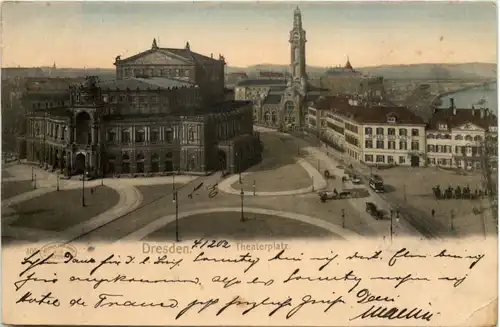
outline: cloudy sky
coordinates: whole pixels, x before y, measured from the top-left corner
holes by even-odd
[[[290,58],[288,39],[296,3],[235,3],[151,2],[147,3],[115,2],[9,2],[2,5],[2,66],[46,66],[55,63],[59,67],[113,67],[114,58],[119,54],[124,58],[150,48],[153,38],[158,38],[160,47],[183,47],[188,40],[192,50],[206,55],[222,53],[230,65],[242,67],[260,63],[287,64]],[[305,2],[299,4],[303,15],[303,26],[307,33],[307,65],[331,66],[345,63],[347,55],[355,67],[389,64],[484,62],[496,62],[497,39],[496,8],[493,2],[476,2],[455,3],[439,2],[382,3],[364,2],[321,3]]]

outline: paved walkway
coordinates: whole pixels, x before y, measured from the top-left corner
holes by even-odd
[[[250,207],[244,207],[244,212],[248,212],[265,215],[276,216],[296,220],[322,228],[349,241],[354,240],[360,240],[362,236],[352,231],[340,227],[322,220],[305,215],[289,212]],[[119,240],[117,243],[135,241],[141,240],[171,222],[175,221],[175,214],[160,218],[155,221],[136,231]],[[242,207],[220,207],[218,208],[212,208],[196,210],[179,213],[178,219],[182,219],[191,216],[211,213],[216,214],[222,212],[240,212]]]
[[[40,230],[36,230],[19,227],[13,227],[9,225],[19,217],[9,206],[23,202],[56,190],[57,175],[36,167],[25,165],[15,165],[5,168],[13,177],[3,179],[2,182],[31,180],[32,172],[36,173],[37,183],[37,189],[13,197],[2,201],[2,212],[10,214],[3,219],[2,234],[20,239],[34,241],[48,238],[60,241],[68,241],[108,223],[125,214],[136,209],[142,203],[142,193],[134,186],[143,185],[168,184],[172,183],[172,177],[131,178],[109,179],[85,181],[85,188],[90,188],[98,186],[102,184],[115,190],[119,195],[119,201],[114,207],[88,220],[59,233]],[[82,187],[82,181],[59,179],[59,186],[60,190],[65,190],[78,189]],[[175,183],[185,184],[196,178],[191,176],[175,176]]]
[[[322,174],[314,167],[304,159],[298,159],[297,162],[308,174],[314,184],[308,187],[299,189],[283,191],[267,192],[261,192],[261,191],[253,193],[253,191],[244,191],[244,196],[286,196],[303,194],[310,193],[324,188],[328,185]],[[239,175],[235,174],[222,181],[218,186],[218,189],[223,192],[230,194],[237,195],[241,195],[241,190],[235,189],[231,186],[239,180]],[[242,173],[242,178],[245,176],[259,172],[250,172],[248,173]],[[293,176],[289,177],[293,179]]]

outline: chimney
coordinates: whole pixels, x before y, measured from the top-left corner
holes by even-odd
[[[474,105],[472,105],[472,110],[471,108],[472,114],[472,116],[475,116],[475,110],[476,112]]]
[[[484,108],[480,108],[479,112],[480,110],[480,118],[483,119],[485,114],[485,112]]]
[[[454,98],[450,98],[450,109],[454,109],[455,107],[455,105]]]

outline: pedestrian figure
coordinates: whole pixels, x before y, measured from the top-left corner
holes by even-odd
[[[91,188],[90,190],[92,195],[93,193],[94,195],[94,188]]]
[[[435,210],[433,209],[432,208],[431,213],[431,214],[434,219],[435,215]]]

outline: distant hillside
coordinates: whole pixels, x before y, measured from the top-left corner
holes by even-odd
[[[400,65],[388,65],[369,67],[356,67],[354,68],[368,75],[374,75],[383,76],[388,79],[492,79],[496,78],[496,64],[488,63],[465,63],[463,64],[422,64]],[[289,70],[289,65],[260,64],[244,68],[232,67],[226,67],[226,73],[242,71],[252,76],[261,71],[275,71],[284,72]],[[318,75],[322,74],[326,71],[327,67],[307,66],[308,75]]]

